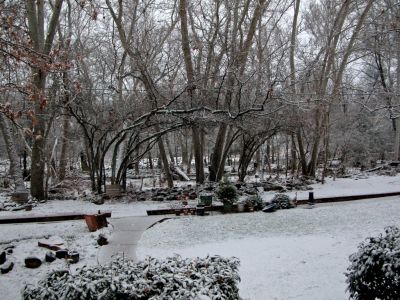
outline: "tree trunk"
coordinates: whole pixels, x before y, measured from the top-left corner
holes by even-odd
[[[259,147],[262,143],[263,142],[257,141],[257,137],[253,137],[249,136],[248,137],[244,137],[243,140],[242,150],[239,162],[238,172],[239,182],[244,182],[245,178],[247,175],[247,171],[253,157],[255,153]]]
[[[26,179],[29,175],[27,167],[27,151],[28,150],[24,149],[23,154],[23,179],[26,180]]]
[[[168,187],[171,188],[174,186],[172,176],[170,172],[168,160],[165,149],[162,139],[162,137],[160,137],[157,141],[159,149],[160,155],[161,160],[163,169],[167,180]]]
[[[151,153],[151,149],[148,153],[148,162],[150,170],[153,170],[154,169],[152,157]]]
[[[181,135],[180,133],[179,137],[182,159],[182,165],[186,167],[187,169],[188,163],[188,149],[187,136],[185,135]]]
[[[116,180],[117,159],[118,158],[119,150],[121,143],[125,140],[126,134],[123,134],[123,135],[115,144],[112,157],[111,170],[111,184],[115,184]]]
[[[396,90],[397,98],[400,98],[400,31],[397,31],[396,38],[397,50],[396,54],[397,52],[396,59],[397,57],[396,77]],[[396,128],[395,137],[394,154],[394,160],[399,160],[400,134],[400,122],[399,117],[396,117]],[[400,24],[400,14],[398,11],[396,16],[397,22],[397,24]],[[397,102],[400,103],[400,101]]]
[[[46,149],[45,132],[45,119],[47,114],[46,110],[42,107],[41,103],[40,95],[45,93],[45,89],[46,75],[40,70],[36,68],[35,73],[36,73],[34,83],[36,89],[41,92],[36,92],[35,107],[35,113],[37,121],[34,127],[34,136],[32,149],[31,166],[31,194],[33,198],[40,199],[45,199],[45,189],[44,185],[45,173],[45,153]]]
[[[190,44],[188,30],[187,5],[186,0],[180,0],[179,5],[179,14],[181,22],[181,46],[184,57],[188,86],[188,94],[191,101],[193,104],[193,97],[195,96],[194,85],[195,80],[192,60],[192,56],[190,48]],[[196,173],[196,183],[204,183],[204,175],[203,152],[203,146],[201,142],[201,133],[197,126],[198,125],[192,125],[192,132],[194,148],[194,153]]]
[[[191,164],[193,157],[193,153],[194,153],[193,149],[194,145],[193,138],[191,143],[189,143],[188,151],[190,151],[188,162],[187,168],[187,172],[185,173],[190,174],[191,172]]]
[[[218,171],[220,167],[221,162],[222,154],[224,150],[225,140],[227,129],[227,125],[223,124],[220,125],[216,140],[214,148],[210,158],[210,167],[209,180],[214,182],[218,180]]]
[[[173,164],[175,164],[174,154],[173,153],[169,138],[168,134],[166,134],[165,137],[165,141],[167,146],[168,152],[170,158],[170,162]]]
[[[296,132],[296,136],[298,144],[299,149],[299,153],[302,172],[302,175],[306,176],[307,174],[307,163],[306,156],[303,144],[303,141],[300,128],[298,128],[298,129]]]
[[[18,163],[19,161],[16,148],[14,143],[14,139],[12,131],[4,115],[0,113],[0,125],[3,135],[6,146],[6,148],[10,162],[10,174],[13,179],[15,186],[15,191],[19,193],[26,193],[27,195],[27,190],[24,184],[24,180],[22,175],[22,171],[20,168]]]
[[[221,155],[217,173],[217,181],[219,181],[221,180],[224,173],[224,171],[225,163],[229,153],[229,151],[233,143],[237,138],[239,135],[238,136],[238,131],[234,134],[233,135],[233,130],[231,126],[227,134],[226,141],[224,144],[224,148]]]
[[[195,161],[196,177],[196,182],[201,184],[204,183],[204,178],[205,180],[204,173],[203,152],[203,146],[201,142],[201,133],[199,129],[195,124],[194,126],[192,126],[193,139],[193,143],[194,149],[193,149]]]
[[[35,198],[40,199],[44,199],[46,194],[44,188],[45,166],[45,149],[46,143],[45,139],[46,117],[48,113],[46,107],[45,94],[46,96],[46,71],[40,67],[32,67],[34,91],[33,98],[35,102],[34,110],[36,119],[36,124],[34,124],[34,138],[32,150],[31,165],[31,195]],[[52,7],[52,12],[47,23],[48,27],[46,37],[44,32],[45,22],[45,15],[44,1],[26,0],[26,14],[28,21],[29,36],[32,42],[33,47],[35,51],[46,56],[50,54],[54,38],[58,24],[63,0],[56,0]]]
[[[140,160],[138,157],[134,163],[134,166],[135,174],[139,175],[140,170],[139,170],[140,168],[140,164],[139,166]],[[140,147],[138,147],[138,149],[136,151],[136,156],[139,157],[140,153]]]
[[[70,119],[69,115],[68,115],[65,110],[63,117],[63,129],[62,134],[61,151],[60,155],[59,176],[59,180],[61,181],[65,179],[66,173],[66,169],[68,160],[69,142],[70,120],[68,119]]]
[[[293,134],[291,136],[291,174],[294,175],[296,171],[297,162],[297,158],[296,147],[295,138]]]

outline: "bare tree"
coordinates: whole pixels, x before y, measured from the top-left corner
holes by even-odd
[[[45,199],[44,181],[45,173],[45,151],[46,143],[45,136],[47,116],[46,105],[47,100],[46,93],[46,85],[47,71],[44,66],[32,66],[33,98],[35,105],[34,110],[36,118],[36,123],[34,127],[34,139],[32,149],[31,178],[31,195],[38,199]],[[32,49],[36,52],[47,57],[52,49],[54,39],[59,21],[60,12],[62,8],[63,0],[56,0],[52,7],[51,15],[45,22],[46,10],[44,1],[26,0],[26,13],[28,21],[29,36],[32,42]],[[47,29],[45,34],[45,24],[47,24]]]

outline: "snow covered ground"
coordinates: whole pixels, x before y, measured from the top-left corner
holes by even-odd
[[[332,178],[326,178],[326,183],[324,184],[319,183],[311,185],[313,187],[314,197],[319,198],[334,196],[341,196],[370,194],[379,193],[400,192],[400,176],[399,174],[395,176],[385,176],[371,175],[365,178],[337,178],[334,182]],[[297,191],[297,199],[308,199],[308,193],[311,191]],[[266,192],[262,194],[265,200],[271,200],[276,192]],[[295,196],[296,191],[286,193],[291,196]]]
[[[369,235],[378,233],[387,225],[400,224],[400,196],[391,198],[322,205],[311,210],[300,208],[268,214],[261,213],[245,214],[219,215],[207,217],[185,217],[160,224],[145,233],[138,249],[139,258],[148,255],[162,257],[175,253],[185,256],[204,256],[208,254],[219,254],[225,256],[238,256],[241,260],[240,274],[243,280],[240,286],[242,296],[246,299],[346,299],[344,273],[348,264],[348,256],[355,251],[359,242]],[[34,283],[52,269],[68,268],[62,260],[49,264],[44,264],[38,269],[31,270],[23,267],[23,259],[29,255],[37,255],[43,259],[46,250],[38,247],[37,242],[41,237],[58,235],[64,239],[69,249],[78,251],[81,255],[81,262],[77,265],[70,265],[72,269],[83,264],[96,264],[97,249],[96,242],[97,233],[89,233],[83,220],[64,222],[0,225],[0,249],[11,242],[17,247],[9,258],[17,264],[10,274],[0,275],[0,299],[18,299],[20,290],[25,283]],[[0,216],[35,215],[69,212],[82,212],[93,213],[99,210],[112,211],[112,217],[137,216],[146,215],[146,209],[165,208],[171,206],[171,202],[127,202],[115,201],[99,206],[87,201],[77,200],[55,200],[40,204],[31,211],[0,211]],[[366,179],[338,179],[334,181],[328,179],[328,184],[313,184],[315,197],[332,196],[400,191],[400,177],[371,176]],[[308,191],[298,193],[298,199],[307,198]],[[270,199],[275,193],[263,193],[263,199]]]
[[[5,211],[0,211],[0,216],[7,216],[45,214],[51,214],[65,212],[73,212],[96,213],[99,209],[102,211],[112,211],[112,217],[139,216],[147,215],[146,209],[167,208],[173,206],[174,202],[154,202],[150,201],[140,202],[127,202],[116,200],[112,202],[107,201],[104,205],[96,205],[88,201],[76,200],[51,200],[45,203],[41,203],[30,212],[22,211],[13,212]],[[364,179],[344,178],[340,178],[333,181],[332,178],[327,178],[327,183],[322,185],[318,183],[312,185],[315,198],[331,196],[336,196],[360,194],[382,193],[389,192],[400,192],[400,175],[394,176],[378,176],[374,175]],[[261,194],[264,200],[271,200],[276,193],[275,192],[264,192]],[[309,191],[297,191],[298,199],[307,199]],[[294,197],[296,192],[289,192],[288,195]],[[180,185],[185,185],[182,181]],[[0,202],[2,201],[0,196]]]
[[[177,253],[185,257],[203,256],[215,254],[238,257],[241,261],[240,274],[242,280],[240,284],[241,296],[245,299],[257,300],[274,299],[287,299],[328,300],[348,299],[344,274],[349,263],[348,256],[357,250],[357,245],[367,237],[381,232],[385,226],[400,225],[400,197],[364,200],[337,204],[318,205],[315,209],[299,208],[281,211],[271,214],[259,213],[223,215],[204,217],[188,217],[166,221],[153,227],[144,233],[138,248],[138,257],[143,258],[148,255],[159,257],[164,257]]]
[[[69,269],[73,271],[84,264],[89,265],[97,263],[97,252],[98,248],[96,240],[99,233],[103,232],[107,234],[110,232],[110,228],[106,228],[94,233],[89,232],[83,219],[75,221],[44,223],[14,224],[4,224],[0,225],[0,249],[11,244],[15,246],[11,255],[7,256],[7,260],[15,262],[14,268],[9,274],[0,274],[0,299],[5,300],[15,300],[21,298],[21,290],[25,284],[34,284],[52,270],[56,270]],[[51,236],[57,236],[64,240],[66,248],[72,251],[78,251],[80,255],[80,260],[77,264],[69,265],[62,259],[58,259],[50,264],[43,261],[48,250],[38,246],[38,240]],[[40,258],[43,262],[39,268],[35,269],[29,269],[24,266],[24,259],[28,256],[33,256]]]
[[[34,207],[32,211],[0,211],[0,216],[7,216],[30,215],[54,214],[68,212],[97,213],[99,209],[103,212],[108,211],[112,211],[112,217],[141,216],[147,215],[146,209],[167,208],[171,206],[172,202],[155,202],[151,201],[139,202],[120,202],[122,201],[107,202],[102,205],[97,205],[88,201],[76,200],[50,200],[45,203],[39,203],[38,206]]]

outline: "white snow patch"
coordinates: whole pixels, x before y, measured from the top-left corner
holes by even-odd
[[[335,181],[331,178],[326,178],[326,183],[324,184],[319,183],[311,185],[314,193],[314,198],[332,197],[339,196],[361,195],[394,192],[400,192],[400,174],[393,176],[384,176],[372,175],[366,178],[359,179],[355,178],[337,178]],[[297,197],[299,199],[308,199],[308,195],[310,191],[297,191]],[[264,200],[271,200],[276,193],[271,191],[263,193],[262,196]],[[294,198],[296,191],[292,191],[287,193],[285,193]]]
[[[29,212],[23,210],[21,211],[0,211],[0,216],[31,216],[49,214],[47,215],[65,213],[80,213],[95,214],[100,210],[101,212],[110,211],[112,212],[112,217],[141,216],[147,215],[147,209],[168,208],[171,206],[171,202],[155,202],[151,201],[139,202],[107,202],[102,205],[97,205],[88,201],[78,200],[50,200],[45,203],[40,203]]]

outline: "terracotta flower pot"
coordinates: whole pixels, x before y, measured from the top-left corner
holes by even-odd
[[[87,225],[90,232],[92,232],[96,231],[99,227],[98,228],[97,216],[95,215],[85,215],[84,217]]]
[[[105,214],[99,213],[100,214],[92,215],[85,215],[84,217],[89,230],[91,232],[95,231],[101,228],[109,226],[108,225],[108,224]]]

